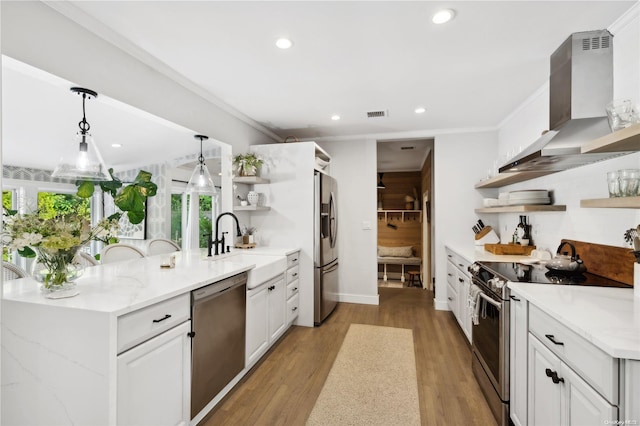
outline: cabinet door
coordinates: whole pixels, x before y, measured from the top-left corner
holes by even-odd
[[[267,285],[263,285],[247,292],[247,309],[246,313],[247,317],[246,326],[246,350],[245,354],[246,366],[252,365],[254,361],[258,359],[267,348],[269,343],[269,324],[267,320],[269,314],[268,307],[269,291]]]
[[[188,425],[190,421],[191,351],[191,339],[187,336],[191,329],[191,320],[163,333],[158,336],[123,353],[117,357],[117,425]]]
[[[267,289],[269,292],[269,341],[272,342],[276,340],[285,330],[286,324],[286,290],[284,278],[283,278],[270,285]]]
[[[535,337],[529,333],[528,401],[528,426],[539,426],[560,425],[561,419],[561,405],[562,383],[553,383],[552,378],[547,375],[547,369],[560,375],[560,360]]]
[[[472,327],[468,300],[470,287],[470,278],[465,274],[459,271],[458,276],[459,289],[458,292],[459,314],[459,320],[463,331],[470,343],[471,341]]]
[[[562,401],[563,405],[562,412],[566,417],[562,422],[563,425],[574,426],[582,426],[612,424],[612,421],[618,420],[618,412],[617,407],[613,406],[580,377],[569,367],[566,364],[562,363],[559,376],[564,379],[564,393]]]
[[[510,303],[510,416],[515,426],[527,426],[527,370],[528,366],[527,362],[528,350],[528,302],[515,293],[513,293]]]

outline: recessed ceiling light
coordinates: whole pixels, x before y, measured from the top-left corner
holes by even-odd
[[[416,114],[421,114],[425,112],[426,112],[426,108],[422,107],[418,107],[414,110]]]
[[[283,49],[288,49],[292,47],[293,43],[290,39],[286,38],[279,38],[275,43],[278,48]]]
[[[339,115],[335,114],[331,116],[331,120],[332,120],[336,121],[341,119],[341,117]]]
[[[432,21],[437,24],[442,24],[447,22],[454,18],[455,14],[455,11],[451,9],[445,9],[440,11],[433,15]]]
[[[114,148],[121,148],[122,146],[122,144],[116,143],[115,143],[111,145]]]

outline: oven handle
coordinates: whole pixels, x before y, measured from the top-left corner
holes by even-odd
[[[480,295],[480,297],[484,299],[486,301],[491,304],[495,307],[500,311],[502,310],[502,308],[501,304],[495,301],[489,297],[485,294],[481,292]]]

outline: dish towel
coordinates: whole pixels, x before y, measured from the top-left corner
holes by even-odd
[[[480,308],[481,304],[479,298],[480,300],[480,295],[482,291],[480,287],[474,284],[470,286],[468,297],[469,314],[474,325],[478,325],[479,321]]]

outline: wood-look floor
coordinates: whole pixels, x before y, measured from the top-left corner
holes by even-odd
[[[496,423],[472,374],[470,348],[451,312],[433,310],[433,292],[416,288],[403,289],[379,288],[380,306],[341,303],[323,325],[315,328],[293,327],[215,409],[203,424],[207,426],[228,425],[304,425],[322,388],[350,324],[357,323],[413,329],[422,425],[495,425]]]

